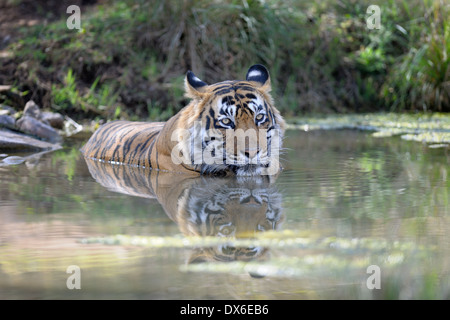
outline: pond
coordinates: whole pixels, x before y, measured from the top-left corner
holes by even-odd
[[[430,148],[421,143],[402,140],[398,137],[374,137],[369,131],[349,130],[327,130],[311,131],[289,130],[285,141],[284,170],[276,177],[240,178],[195,178],[115,165],[108,165],[85,160],[78,151],[84,141],[67,141],[62,149],[32,158],[21,164],[0,167],[0,299],[420,299],[450,299],[450,181],[448,175],[450,159],[448,148]]]

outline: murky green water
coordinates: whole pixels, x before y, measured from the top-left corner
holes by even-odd
[[[421,143],[402,140],[398,137],[376,138],[368,132],[352,130],[306,132],[288,131],[285,143],[284,170],[277,178],[235,179],[190,178],[116,166],[107,166],[85,161],[79,152],[80,142],[68,143],[67,147],[17,165],[0,167],[0,299],[83,299],[87,298],[152,299],[450,299],[450,181],[448,176],[450,157],[448,148],[432,149]],[[72,274],[66,273],[67,267],[79,266],[81,289],[67,289],[67,280]]]

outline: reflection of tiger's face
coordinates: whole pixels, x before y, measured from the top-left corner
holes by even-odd
[[[108,189],[113,191],[140,197],[149,198],[156,197],[168,216],[177,224],[181,232],[186,236],[200,236],[250,238],[261,232],[278,229],[284,219],[281,206],[282,202],[282,197],[273,184],[274,177],[265,176],[257,177],[231,177],[225,178],[197,177],[193,178],[185,175],[166,173],[158,171],[128,166],[119,166],[86,159],[91,174],[96,181]],[[261,247],[234,247],[227,245],[221,245],[216,247],[194,249],[187,263],[195,263],[205,261],[245,261],[267,259],[269,249]]]
[[[213,236],[222,237],[253,238],[256,233],[277,229],[283,221],[281,206],[281,195],[272,187],[267,188],[259,187],[255,184],[251,186],[247,184],[235,185],[226,184],[212,189],[210,185],[205,185],[206,188],[193,188],[183,193],[178,202],[179,209],[178,224],[184,234],[190,236]],[[210,260],[227,261],[240,260],[247,261],[265,256],[267,252],[267,248],[257,247],[238,248],[225,245],[221,245],[216,247],[200,249],[190,258],[190,263]]]

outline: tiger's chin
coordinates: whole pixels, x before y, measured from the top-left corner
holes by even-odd
[[[211,160],[211,158],[205,158],[213,163],[209,163],[203,158],[201,164],[194,165],[194,170],[199,171],[202,175],[224,176],[231,174],[236,176],[245,177],[263,176],[270,175],[275,175],[282,170],[280,163],[276,157],[264,156],[258,156],[258,159],[250,159],[226,154],[224,158],[216,158]],[[190,157],[195,159],[194,154]]]
[[[229,168],[236,176],[254,176],[269,175],[273,174],[274,164],[278,162],[273,159],[265,158],[251,161],[247,159],[240,159],[231,165]]]
[[[218,176],[225,175],[229,172],[241,177],[249,176],[256,176],[267,175],[267,169],[269,166],[269,164],[254,164],[232,165],[223,164],[221,165],[210,165],[204,164],[200,170],[202,174],[210,174]]]
[[[238,176],[256,176],[263,175],[264,173],[264,169],[268,167],[268,165],[254,164],[243,164],[245,165],[236,166],[234,169],[235,174]]]

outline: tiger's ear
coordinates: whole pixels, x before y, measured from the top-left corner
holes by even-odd
[[[208,85],[208,84],[204,82],[196,76],[193,72],[189,70],[186,75],[185,82],[185,95],[189,98],[195,99],[196,98],[201,98],[204,94]]]
[[[255,86],[259,88],[261,90],[266,92],[270,92],[271,88],[271,85],[269,73],[265,66],[258,64],[251,66],[248,71],[246,76],[246,80],[250,82],[253,82]]]

